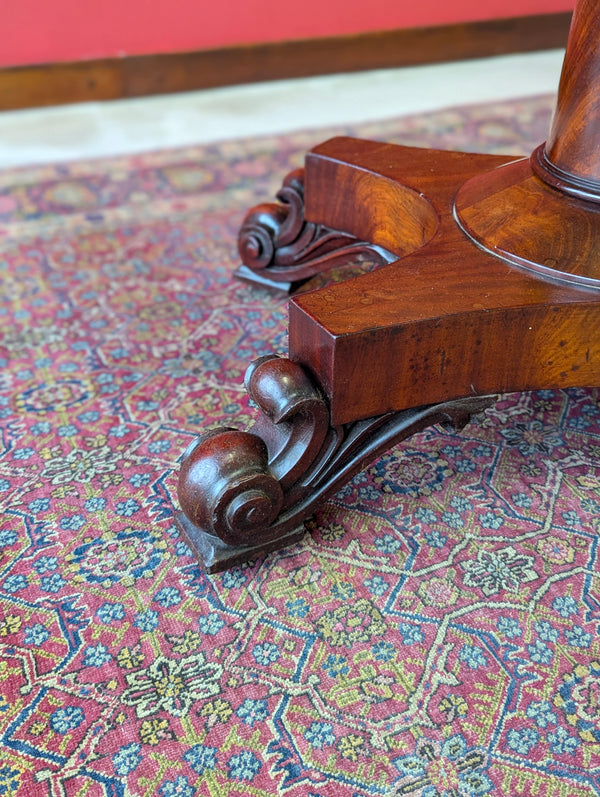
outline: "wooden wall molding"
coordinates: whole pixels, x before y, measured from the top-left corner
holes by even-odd
[[[415,29],[405,29],[345,36],[237,46],[205,51],[137,56],[87,61],[1,68],[0,73],[0,110],[114,99],[210,88],[236,84],[383,68],[408,66],[562,47],[566,44],[572,14],[565,12]]]

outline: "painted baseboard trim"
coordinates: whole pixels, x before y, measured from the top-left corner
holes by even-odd
[[[239,46],[203,51],[149,55],[66,63],[0,68],[0,110],[4,110],[170,93],[254,82],[442,62],[564,47],[568,37],[571,13],[565,12],[415,29],[404,29],[347,36]]]

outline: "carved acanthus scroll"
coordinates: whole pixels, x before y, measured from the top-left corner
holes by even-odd
[[[330,229],[326,226],[306,221],[304,214],[304,169],[298,169],[287,175],[277,195],[278,203],[259,204],[247,213],[238,236],[238,249],[243,265],[235,271],[236,276],[283,290],[290,291],[314,275],[326,270],[356,254],[367,252],[381,263],[390,262],[396,258],[384,249],[369,242],[361,241],[347,233]]]
[[[289,545],[304,536],[303,523],[316,508],[356,473],[397,442],[432,424],[445,422],[461,429],[473,414],[480,412],[492,403],[493,397],[477,397],[393,413],[337,427],[330,426],[328,404],[321,391],[301,366],[283,358],[269,355],[254,362],[246,373],[246,388],[261,412],[252,428],[246,432],[228,428],[213,431],[199,438],[186,452],[181,466],[178,491],[182,511],[177,516],[178,525],[192,549],[208,572],[216,572],[262,553]]]

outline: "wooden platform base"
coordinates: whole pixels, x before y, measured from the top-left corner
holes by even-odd
[[[333,139],[309,153],[306,163],[306,217],[311,221],[347,231],[395,253],[398,260],[376,271],[293,299],[290,304],[290,357],[309,369],[328,396],[333,425],[387,412],[467,396],[512,391],[600,384],[600,337],[592,333],[600,322],[600,304],[593,264],[600,263],[600,239],[594,235],[598,206],[575,198],[563,199],[566,213],[547,212],[539,195],[561,196],[532,173],[528,160],[417,149],[349,139]],[[513,241],[514,257],[504,259],[507,237]],[[479,177],[490,192],[489,199],[477,191]],[[532,235],[532,224],[537,222],[537,235]]]
[[[600,0],[580,0],[574,15],[553,124],[548,141],[526,159],[411,148],[340,137],[319,145],[307,155],[304,173],[295,172],[285,183],[277,205],[252,209],[242,227],[239,247],[247,268],[274,282],[292,283],[326,267],[356,247],[373,248],[385,265],[367,274],[292,298],[289,310],[289,360],[265,357],[249,368],[246,385],[261,414],[250,434],[226,430],[203,437],[184,459],[178,487],[182,510],[193,525],[233,546],[280,542],[334,489],[395,442],[432,423],[450,422],[458,428],[490,402],[490,393],[599,385],[600,377],[600,129],[596,121],[600,86]]]
[[[383,265],[376,271],[293,298],[290,303],[290,360],[265,356],[250,366],[245,384],[261,415],[249,433],[226,429],[201,437],[184,458],[180,474],[178,526],[209,573],[296,541],[302,534],[302,524],[328,496],[390,446],[430,424],[445,422],[459,428],[493,401],[490,394],[507,391],[600,384],[600,337],[590,331],[600,328],[600,253],[596,236],[597,212],[586,200],[569,199],[569,229],[543,222],[545,203],[538,198],[548,195],[551,221],[558,193],[538,178],[528,159],[425,150],[343,138],[323,143],[307,155],[305,173],[294,173],[283,185],[294,184],[304,203],[289,223],[289,196],[281,195],[279,205],[260,206],[249,213],[240,233],[242,252],[251,235],[264,242],[269,256],[261,257],[259,245],[252,248],[257,276],[285,289],[363,247],[375,249]],[[328,251],[323,258],[288,257],[284,266],[280,255],[307,241],[319,252],[319,234]],[[531,238],[532,213],[519,213],[519,207],[539,207],[536,217],[540,236]]]

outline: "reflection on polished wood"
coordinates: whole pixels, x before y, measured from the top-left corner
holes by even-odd
[[[393,443],[430,423],[450,422],[459,428],[497,392],[600,385],[600,0],[580,0],[575,11],[549,140],[526,159],[417,149],[346,138],[331,139],[308,153],[303,176],[303,224],[312,229],[326,229],[378,248],[387,263],[374,272],[292,298],[289,313],[290,361],[269,359],[250,370],[247,387],[254,398],[256,372],[262,370],[258,422],[245,439],[234,442],[229,431],[201,438],[186,458],[180,477],[181,528],[207,569],[218,569],[298,539],[304,519],[339,485]],[[241,534],[218,528],[216,504],[223,516],[242,524]],[[205,554],[212,539],[219,555]]]

